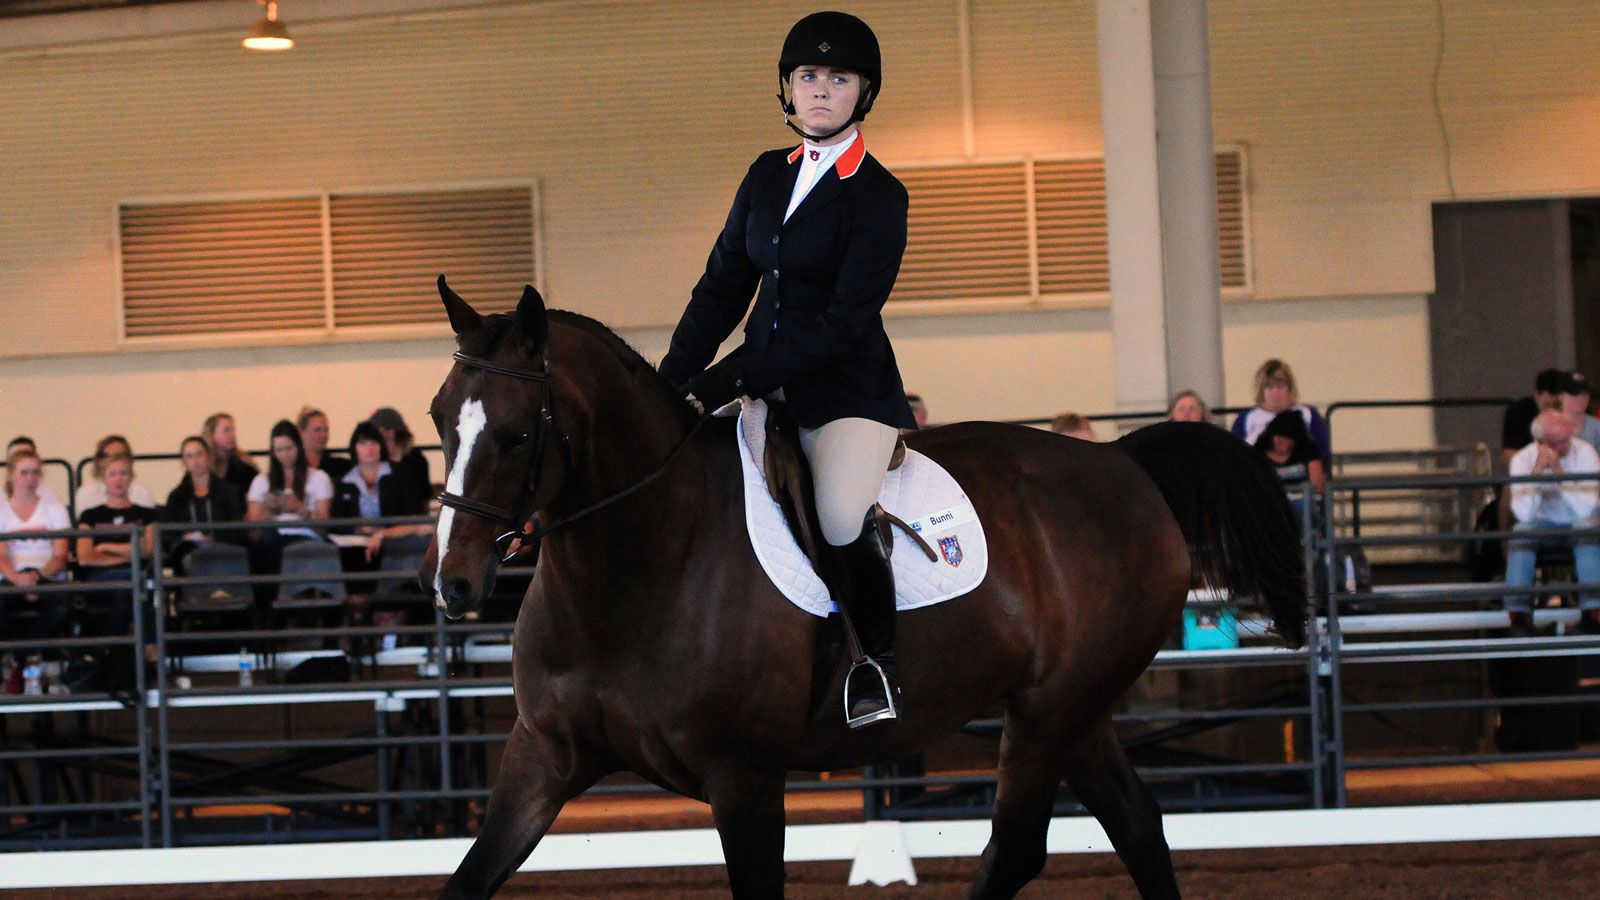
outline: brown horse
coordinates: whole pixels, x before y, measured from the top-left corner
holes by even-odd
[[[765,576],[746,536],[732,419],[702,422],[648,363],[600,323],[568,312],[549,312],[531,287],[513,314],[480,316],[440,281],[440,290],[462,352],[431,405],[448,464],[446,507],[421,576],[451,617],[474,609],[490,589],[507,533],[536,511],[544,524],[578,516],[548,536],[515,627],[514,677],[517,712],[481,833],[443,893],[448,897],[489,897],[534,849],[564,804],[610,772],[630,770],[669,790],[710,803],[735,898],[776,898],[784,893],[785,773],[855,767],[909,754],[1004,702],[1005,713],[992,832],[971,897],[1010,898],[1042,869],[1052,805],[1063,778],[1104,828],[1144,897],[1178,897],[1159,809],[1124,754],[1111,725],[1111,707],[1147,665],[1180,618],[1193,567],[1238,596],[1262,597],[1289,643],[1303,639],[1304,600],[1297,534],[1282,488],[1259,455],[1218,428],[1185,423],[1155,425],[1108,446],[1021,427],[970,422],[917,433],[908,442],[952,472],[973,500],[991,541],[986,580],[968,596],[899,615],[904,708],[899,721],[851,732],[837,703],[848,660],[837,624],[790,605]]]

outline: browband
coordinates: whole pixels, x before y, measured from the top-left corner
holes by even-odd
[[[548,359],[546,360],[544,370],[537,372],[530,370],[501,365],[492,361],[471,355],[459,350],[453,353],[453,359],[468,366],[498,374],[541,383],[546,382],[550,379]]]

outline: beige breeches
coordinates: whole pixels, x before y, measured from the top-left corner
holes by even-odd
[[[898,435],[898,429],[866,418],[845,418],[830,422],[817,429],[800,428],[800,440],[814,477],[817,510],[824,539],[832,546],[848,545],[860,535],[865,514],[877,500]]]

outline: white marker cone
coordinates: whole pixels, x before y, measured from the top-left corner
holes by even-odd
[[[855,886],[869,882],[880,887],[900,881],[915,886],[918,882],[901,823],[897,821],[873,821],[862,824],[855,858],[848,879],[848,885]]]

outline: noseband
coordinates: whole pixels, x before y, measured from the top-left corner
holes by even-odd
[[[495,538],[495,544],[503,562],[510,562],[516,554],[506,554],[511,542],[520,537],[524,544],[537,548],[543,537],[598,510],[630,496],[658,479],[687,446],[709,416],[702,415],[681,442],[655,471],[638,482],[548,526],[539,525],[531,532],[523,531],[524,524],[531,518],[532,510],[514,512],[447,491],[440,492],[436,497],[442,505],[505,525],[511,529]],[[457,363],[492,373],[541,384],[540,424],[535,442],[534,463],[528,478],[528,504],[536,496],[550,432],[555,429],[561,438],[566,469],[569,473],[576,468],[569,436],[555,427],[555,409],[550,362],[546,354],[539,371],[507,366],[458,351],[452,355]]]

